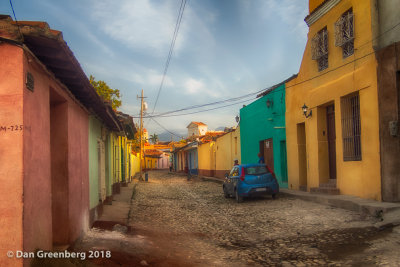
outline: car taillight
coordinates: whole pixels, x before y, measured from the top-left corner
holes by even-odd
[[[243,166],[241,169],[241,171],[240,180],[243,181],[245,180],[245,171]]]
[[[268,170],[272,175],[275,180],[276,180],[276,177],[274,172],[266,165],[266,166]]]

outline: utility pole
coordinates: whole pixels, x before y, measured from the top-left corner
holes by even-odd
[[[143,121],[144,97],[145,99],[143,92],[143,88],[141,92],[141,97],[137,97],[137,98],[141,98],[141,102],[140,117],[140,173],[139,180],[143,181],[142,172],[142,156],[144,159],[143,154],[143,138]]]

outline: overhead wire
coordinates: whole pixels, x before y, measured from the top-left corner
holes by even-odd
[[[209,109],[201,110],[193,112],[172,115],[170,114],[192,109],[213,105],[234,101],[241,98],[252,95],[257,94],[268,89],[268,88],[252,93],[243,96],[205,104],[199,105],[195,105],[184,108],[177,110],[169,111],[154,115],[154,108],[151,116],[146,116],[160,125],[159,123],[154,120],[154,117],[168,117],[181,116],[204,112],[218,109],[234,105],[251,100],[251,99],[231,104]],[[370,55],[376,53],[374,51],[367,54],[346,63],[316,76],[310,78],[289,86],[286,86],[286,88],[294,87],[295,86],[312,80],[338,69],[357,61]],[[355,50],[356,50],[367,44],[372,42],[380,38],[392,30],[399,26],[400,26],[400,22],[399,22],[387,30],[380,34],[376,37],[358,46]],[[161,127],[164,129],[168,131],[165,127]]]
[[[165,79],[170,63],[175,45],[183,15],[186,6],[187,0],[181,0],[181,3],[176,23],[174,32],[169,51],[165,65],[163,74],[162,78],[157,94],[154,106],[152,111],[152,115],[154,113],[162,88],[164,84]]]
[[[20,29],[20,26],[16,17],[16,15],[13,7],[12,0],[9,0],[10,5],[12,10],[12,12],[14,16],[14,18],[18,28],[18,31],[23,41],[24,38],[22,33]]]

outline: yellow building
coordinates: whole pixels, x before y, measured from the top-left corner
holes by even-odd
[[[238,128],[224,135],[217,138],[215,143],[216,157],[216,162],[215,164],[216,168],[215,175],[216,177],[223,178],[226,173],[229,173],[233,166],[235,158],[236,160],[237,158],[239,165],[241,161],[240,144],[240,126]]]
[[[224,177],[225,173],[229,173],[233,166],[235,158],[237,159],[240,165],[241,160],[240,145],[240,127],[236,128],[236,129],[225,134],[223,133],[217,133],[215,140],[216,141],[204,142],[198,146],[198,161],[199,175],[206,176],[212,176],[220,178]]]
[[[326,193],[337,193],[356,196],[369,199],[381,200],[381,193],[378,115],[376,59],[372,45],[373,31],[371,12],[371,1],[347,0],[309,0],[309,15],[304,19],[309,27],[308,38],[298,76],[286,84],[286,124],[289,188]]]

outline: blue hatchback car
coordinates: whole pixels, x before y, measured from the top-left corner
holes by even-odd
[[[279,185],[277,181],[274,173],[269,169],[267,165],[263,164],[245,164],[243,165],[237,165],[233,167],[230,173],[225,175],[225,179],[223,185],[223,190],[225,198],[231,197],[235,197],[238,203],[242,202],[244,197],[248,197],[258,195],[270,194],[274,200],[279,191]]]

